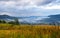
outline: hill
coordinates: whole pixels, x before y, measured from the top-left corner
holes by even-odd
[[[0,19],[10,21],[11,20],[15,20],[13,19],[18,18],[21,23],[25,23],[36,24],[45,23],[43,24],[55,23],[60,23],[60,14],[56,14],[58,15],[54,15],[44,16],[33,16],[21,17],[17,17],[6,15],[0,15]]]

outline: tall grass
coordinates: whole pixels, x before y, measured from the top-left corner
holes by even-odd
[[[60,38],[60,25],[58,29],[58,26],[56,26],[50,25],[52,26],[48,25],[35,25],[33,26],[25,24],[27,25],[22,24],[24,25],[17,25],[5,24],[0,24],[0,38]]]

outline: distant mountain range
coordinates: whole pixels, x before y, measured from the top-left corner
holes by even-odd
[[[18,18],[21,23],[33,23],[37,24],[42,23],[48,23],[59,22],[60,24],[60,14],[56,14],[58,15],[54,15],[44,16],[35,16],[23,17],[17,17],[6,15],[0,15],[0,19],[10,21],[11,20],[15,20],[13,19]]]
[[[17,18],[12,16],[6,15],[0,15],[0,20],[11,21],[15,19],[13,18]]]

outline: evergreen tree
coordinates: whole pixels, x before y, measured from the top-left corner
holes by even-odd
[[[4,20],[2,20],[2,23],[6,23],[6,21]]]
[[[2,20],[0,20],[0,23],[2,23]]]
[[[6,21],[4,20],[0,20],[0,23],[6,23]]]
[[[18,18],[15,18],[15,24],[19,25],[19,21]]]

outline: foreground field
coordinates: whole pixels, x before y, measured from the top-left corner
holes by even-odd
[[[31,25],[26,25],[28,24],[23,25],[25,24],[21,25],[17,25],[5,24],[0,24],[0,38],[60,38],[60,26],[48,25],[32,25],[34,26]]]

